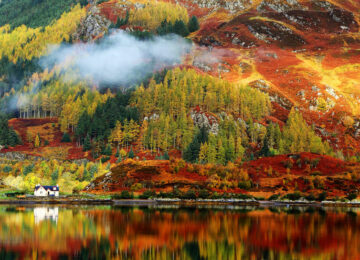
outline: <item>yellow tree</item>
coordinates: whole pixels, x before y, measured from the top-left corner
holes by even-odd
[[[117,147],[119,147],[119,145],[123,143],[123,135],[122,126],[121,122],[117,121],[116,124],[115,128],[112,131],[110,135],[109,140],[111,142],[117,143]]]

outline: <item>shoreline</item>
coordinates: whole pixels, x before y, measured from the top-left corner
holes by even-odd
[[[320,202],[310,201],[273,201],[263,200],[259,201],[253,200],[227,199],[209,200],[211,199],[201,200],[193,200],[171,199],[125,199],[121,200],[115,199],[13,199],[5,200],[0,200],[0,205],[34,205],[38,204],[45,205],[100,205],[123,206],[142,206],[165,205],[190,206],[217,205],[229,205],[246,206],[269,207],[288,207],[292,206],[307,207],[360,207],[360,202],[344,202],[324,201]]]

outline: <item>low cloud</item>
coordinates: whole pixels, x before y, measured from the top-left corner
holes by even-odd
[[[100,42],[83,44],[82,43],[64,46],[50,46],[49,55],[41,59],[40,63],[45,68],[50,68],[56,64],[61,66],[71,78],[71,80],[84,80],[98,84],[117,84],[123,86],[129,86],[138,83],[147,76],[155,71],[181,63],[183,56],[189,52],[191,48],[191,43],[177,35],[157,36],[150,40],[142,41],[123,31],[119,31],[100,41]]]

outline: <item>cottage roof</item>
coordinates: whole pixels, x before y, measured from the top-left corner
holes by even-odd
[[[55,191],[59,191],[59,186],[48,186],[36,185],[35,188],[35,190],[37,190],[42,187],[46,190]]]

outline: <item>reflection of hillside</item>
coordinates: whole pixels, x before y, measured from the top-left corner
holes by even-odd
[[[294,257],[298,259],[307,259],[311,258],[324,259],[355,259],[360,257],[360,226],[359,217],[355,214],[328,212],[311,212],[299,214],[280,212],[273,212],[269,210],[258,210],[247,212],[237,211],[191,210],[179,209],[175,211],[160,209],[133,209],[129,208],[113,209],[108,208],[76,209],[59,209],[57,225],[52,221],[41,221],[35,224],[33,220],[37,211],[26,210],[21,212],[3,212],[0,216],[0,247],[8,253],[12,251],[17,252],[21,251],[23,255],[42,254],[51,256],[68,255],[84,256],[89,255],[105,259],[117,256],[130,256],[135,259],[164,259],[169,258],[188,259],[191,254],[196,259],[201,256],[210,259],[221,256],[222,259],[265,258],[285,258]]]

